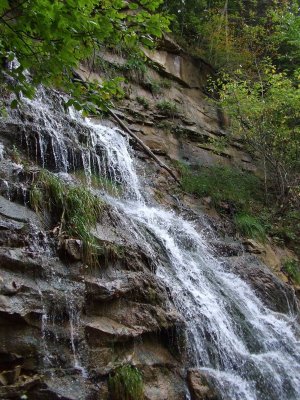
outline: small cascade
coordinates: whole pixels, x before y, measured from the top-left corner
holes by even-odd
[[[6,123],[23,125],[23,136],[27,149],[41,165],[54,171],[71,174],[82,169],[89,184],[94,175],[121,188],[117,196],[104,195],[105,199],[126,224],[133,239],[150,254],[160,279],[170,288],[173,301],[185,319],[189,345],[190,365],[201,369],[217,389],[220,398],[224,400],[296,400],[300,398],[300,354],[299,341],[300,329],[293,309],[287,315],[274,312],[266,307],[247,283],[229,270],[225,265],[212,255],[204,235],[198,232],[192,223],[171,211],[154,206],[143,197],[140,181],[136,171],[136,163],[128,140],[120,130],[109,128],[89,119],[84,119],[72,109],[66,114],[57,96],[40,89],[37,99],[27,102],[24,111],[28,116],[23,120],[21,112],[13,111]],[[66,303],[69,326],[70,343],[73,359],[73,366],[86,375],[78,349],[79,333],[81,329],[80,308],[75,301],[76,291],[59,285],[68,291]],[[42,330],[43,340],[48,344],[47,334],[50,322],[49,311],[43,309]],[[103,198],[103,190],[98,190],[98,194]]]
[[[0,162],[4,157],[4,147],[3,143],[0,142]]]
[[[7,118],[0,118],[0,127],[7,128],[17,127],[21,134],[22,144],[27,150],[28,157],[32,158],[43,168],[47,168],[55,172],[62,172],[71,174],[82,170],[89,185],[93,176],[101,177],[102,181],[100,186],[107,188],[112,183],[121,190],[125,197],[141,201],[139,181],[135,172],[135,161],[128,143],[128,138],[121,135],[119,130],[115,128],[109,128],[88,119],[82,118],[80,113],[69,107],[67,114],[63,106],[63,100],[60,95],[40,87],[34,100],[24,99],[24,106],[19,110],[11,110]],[[116,189],[115,193],[120,192]]]
[[[48,328],[47,329],[48,324],[49,316],[48,316],[42,291],[39,288],[39,292],[41,300],[42,307],[41,328],[42,343],[43,351],[43,364],[45,369],[47,369],[51,367],[51,356],[50,352],[48,348],[48,336],[47,338],[48,332],[47,334]]]
[[[81,311],[76,304],[73,296],[66,297],[66,302],[69,321],[70,337],[70,343],[73,356],[73,365],[75,369],[79,371],[83,378],[88,379],[88,372],[83,366],[81,362],[78,347],[78,342],[80,338],[81,320],[80,321],[81,315]]]

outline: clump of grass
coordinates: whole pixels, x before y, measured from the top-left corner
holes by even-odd
[[[300,266],[298,261],[294,259],[289,259],[285,261],[283,265],[283,270],[295,284],[300,285]]]
[[[59,231],[69,236],[79,238],[83,243],[83,260],[87,265],[94,266],[98,266],[98,256],[99,250],[94,236],[90,233],[90,229],[95,225],[100,216],[103,204],[99,198],[95,196],[88,190],[82,187],[67,185],[54,175],[46,171],[41,171],[35,180],[30,192],[30,203],[32,207],[36,212],[40,213],[46,210],[50,212],[55,224],[60,224]]]
[[[150,90],[153,95],[157,95],[161,93],[162,91],[162,86],[160,81],[152,78],[151,77],[147,77],[145,81],[144,86],[149,90]]]
[[[266,236],[265,228],[264,227],[259,220],[251,215],[242,213],[241,214],[237,214],[234,219],[236,227],[237,227],[238,231],[242,233],[244,236],[259,240],[263,242],[265,240]]]
[[[113,375],[110,376],[108,381],[110,396],[112,400],[144,400],[142,375],[138,369],[129,365],[125,365],[118,368]]]
[[[14,144],[11,151],[11,157],[12,161],[18,164],[21,164],[22,160],[21,154],[17,147]]]
[[[173,102],[168,100],[162,100],[157,103],[157,107],[163,114],[168,116],[172,116],[172,117],[178,114],[178,109],[177,105]]]
[[[147,70],[147,66],[145,61],[143,58],[135,56],[136,57],[129,58],[122,68],[125,70],[133,70],[137,71],[142,74],[144,74]]]
[[[105,190],[108,194],[115,196],[117,196],[121,195],[122,191],[121,185],[107,178],[95,174],[91,174],[88,179],[84,171],[82,170],[77,170],[73,175],[77,180],[86,185],[90,184],[93,188]]]
[[[160,82],[161,86],[162,87],[168,89],[170,89],[172,87],[172,83],[171,80],[164,78],[163,79],[162,78]]]
[[[149,109],[149,102],[145,97],[141,96],[137,96],[136,99],[138,103],[144,107],[144,109]]]
[[[203,197],[210,196],[215,206],[222,201],[234,203],[237,209],[242,210],[247,210],[254,201],[262,202],[263,196],[263,187],[259,179],[255,176],[249,173],[243,172],[235,168],[219,166],[207,167],[199,167],[192,169],[185,165],[181,164],[179,166],[181,177],[181,184],[183,189],[187,192],[195,195],[199,197]]]

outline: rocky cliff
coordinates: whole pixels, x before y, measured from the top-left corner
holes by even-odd
[[[147,240],[139,240],[139,232],[108,196],[113,189],[106,173],[114,174],[119,187],[130,178],[120,167],[119,154],[128,150],[108,134],[91,139],[89,127],[71,115],[65,115],[58,92],[48,91],[1,120],[0,131],[1,155],[0,198],[0,325],[0,398],[57,399],[76,400],[109,398],[108,379],[120,365],[128,364],[136,366],[143,376],[145,400],[213,399],[218,397],[209,387],[204,373],[195,368],[186,329],[186,316],[176,301],[176,294],[161,273],[157,273],[158,265],[168,268],[169,256],[154,239],[149,227]],[[203,91],[210,67],[200,60],[192,59],[170,41],[165,41],[159,50],[147,55],[151,61],[142,75],[135,68],[127,70],[126,97],[114,111],[151,150],[169,165],[176,161],[185,161],[193,165],[234,164],[249,171],[255,171],[257,167],[240,142],[233,142],[221,151],[214,145],[214,140],[226,135],[226,120],[209,101]],[[204,214],[205,207],[192,197],[182,193],[174,180],[133,142],[136,158],[136,167],[142,178],[142,193],[154,206],[163,205],[189,219],[211,244],[211,252],[223,260],[225,269],[239,275],[252,286],[263,303],[277,313],[296,313],[297,303],[292,289],[276,277],[254,254],[258,247],[248,242],[248,248],[231,238],[220,237],[222,222],[215,213]],[[97,173],[104,178],[97,189],[104,200],[101,215],[92,231],[100,249],[97,268],[87,267],[83,256],[81,240],[61,232],[59,221],[52,217],[56,210],[35,213],[30,205],[30,191],[38,173],[43,168],[56,173],[65,184],[81,184]],[[118,54],[104,53],[98,66],[83,65],[79,73],[82,77],[100,79],[112,69],[124,67],[127,60]],[[109,131],[115,123],[105,118],[100,122]],[[281,260],[274,254],[276,269]]]

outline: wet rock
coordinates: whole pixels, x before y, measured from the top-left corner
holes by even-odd
[[[122,342],[127,341],[134,338],[138,336],[142,333],[142,330],[134,329],[126,326],[106,317],[94,317],[87,320],[86,321],[85,327],[90,346],[94,347],[101,345],[103,346],[109,343],[118,342]]]
[[[125,341],[146,334],[158,332],[163,329],[169,329],[177,325],[183,325],[182,317],[174,310],[166,311],[159,307],[155,307],[149,304],[141,304],[128,301],[124,301],[102,306],[95,307],[89,313],[90,316],[86,318],[86,330],[89,340],[91,346],[98,343],[97,337],[101,342],[112,341]],[[102,315],[101,317],[97,315]],[[91,340],[92,335],[93,339]]]
[[[288,313],[292,310],[296,313],[299,305],[298,304],[292,288],[283,282],[276,276],[261,262],[254,256],[250,255],[246,255],[241,257],[230,257],[230,264],[226,264],[234,273],[236,273],[252,287],[264,303],[272,310],[284,313]]]
[[[38,226],[40,226],[41,225],[36,213],[35,213],[26,207],[12,202],[8,200],[2,196],[0,196],[0,213],[1,215],[13,220],[21,222],[28,222],[33,223]]]
[[[216,255],[219,256],[224,257],[228,257],[237,256],[243,254],[243,248],[241,244],[237,242],[231,241],[232,242],[219,241],[213,240],[215,241],[210,242],[211,245],[215,251]]]
[[[85,279],[86,291],[89,302],[106,301],[114,299],[125,298],[137,301],[146,302],[159,305],[167,301],[168,297],[165,287],[150,273],[138,272],[126,272],[128,273],[119,274],[119,276],[102,278],[88,277]]]
[[[80,261],[82,258],[82,241],[77,239],[65,239],[60,242],[59,248],[58,250],[62,258],[71,261]]]
[[[265,250],[264,246],[253,239],[249,239],[249,238],[243,242],[243,246],[244,245],[246,251],[253,254],[262,254],[266,251]]]
[[[19,380],[19,381],[14,384],[0,387],[0,398],[3,399],[20,399],[20,396],[37,385],[41,382],[41,377],[37,375],[35,375],[31,377],[27,376],[21,376]]]
[[[21,366],[19,365],[12,370],[8,371],[2,371],[0,374],[0,384],[2,384],[4,386],[14,384],[18,379],[20,375],[21,370]]]
[[[170,368],[162,366],[148,366],[143,368],[142,369],[143,378],[144,386],[144,392],[145,400],[184,400],[186,397],[186,387],[185,382],[181,375],[181,371],[175,368]]]
[[[204,373],[196,369],[192,369],[188,371],[187,381],[188,379],[188,385],[192,396],[192,400],[217,400],[217,396],[215,392],[211,389],[209,385],[206,377]]]

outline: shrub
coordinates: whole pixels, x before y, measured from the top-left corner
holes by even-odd
[[[157,107],[163,114],[174,117],[177,113],[178,115],[178,109],[177,105],[173,102],[168,100],[161,100],[161,101],[157,103]]]
[[[91,266],[97,266],[99,249],[94,237],[90,232],[91,227],[95,225],[100,215],[103,204],[99,198],[95,196],[88,190],[79,186],[73,186],[67,185],[54,175],[46,171],[41,171],[35,180],[30,192],[30,202],[31,206],[36,212],[40,213],[45,210],[50,212],[55,224],[59,223],[59,234],[63,233],[80,239],[83,243],[83,259],[85,263]]]
[[[237,228],[244,236],[252,238],[257,239],[260,241],[264,241],[266,237],[266,234],[265,229],[258,219],[248,214],[242,214],[244,213],[240,214],[237,214],[234,219]]]
[[[114,375],[111,375],[108,382],[110,395],[111,400],[144,400],[142,375],[138,369],[129,365],[125,365],[120,367],[115,371]]]
[[[300,266],[298,261],[294,259],[288,259],[290,260],[286,260],[283,265],[283,270],[290,278],[293,282],[299,285],[300,285]]]

